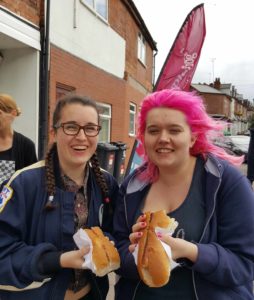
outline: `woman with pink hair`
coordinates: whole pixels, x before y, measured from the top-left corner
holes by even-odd
[[[114,222],[115,237],[121,258],[120,278],[116,286],[116,299],[126,300],[133,299],[180,299],[184,300],[193,299],[205,300],[242,299],[254,299],[252,291],[252,282],[254,275],[254,195],[249,182],[246,178],[235,166],[240,165],[244,158],[229,155],[224,150],[212,144],[212,138],[222,132],[223,124],[216,122],[206,113],[202,98],[193,93],[173,90],[163,90],[149,95],[143,100],[138,121],[138,138],[144,151],[144,164],[128,176],[121,185],[119,201],[117,201]],[[164,209],[169,216],[177,220],[178,226],[172,237],[159,231],[157,235],[160,240],[170,246],[173,260],[179,264],[171,272],[169,283],[159,288],[150,288],[140,280],[132,253],[142,234],[142,230],[147,226],[144,213],[148,211],[153,212]]]

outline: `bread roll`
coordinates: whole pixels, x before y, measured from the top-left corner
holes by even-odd
[[[84,229],[84,230],[92,241],[93,248],[92,251],[92,259],[95,266],[95,274],[100,277],[105,275],[110,272],[119,268],[120,266],[120,258],[117,250],[114,246],[109,240],[108,237],[105,236],[102,231],[99,227],[91,227],[91,229]]]
[[[150,287],[160,287],[168,283],[170,276],[170,261],[168,256],[162,245],[155,232],[155,228],[158,227],[170,230],[172,232],[174,231],[178,224],[175,219],[171,218],[166,215],[165,211],[161,210],[156,212],[145,212],[147,227],[143,230],[143,234],[139,241],[138,257],[137,262],[137,266],[139,274],[143,282]]]

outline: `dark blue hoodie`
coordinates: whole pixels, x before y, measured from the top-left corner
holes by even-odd
[[[45,205],[48,199],[48,195],[45,188],[45,169],[44,162],[42,161],[16,172],[7,184],[3,188],[0,198],[0,300],[62,300],[70,282],[72,274],[72,269],[60,269],[58,272],[46,275],[40,273],[40,259],[44,253],[63,251],[70,251],[76,247],[73,239],[74,229],[74,193],[68,192],[62,189],[58,182],[53,202],[57,207],[51,211],[45,211]],[[112,232],[113,214],[107,214],[107,209],[102,213],[103,200],[101,191],[95,179],[95,175],[92,169],[89,171],[88,186],[89,211],[87,223],[87,227],[96,226],[102,226],[103,231]],[[105,300],[108,289],[108,277],[96,277],[90,273],[89,274],[95,299]],[[118,192],[118,183],[107,171],[103,172],[109,188],[109,197],[113,204]],[[56,175],[56,179],[61,178]]]
[[[227,162],[210,155],[205,164],[206,176],[205,180],[206,184],[205,188],[206,194],[205,200],[206,220],[201,238],[198,244],[198,257],[196,263],[192,264],[182,259],[182,265],[192,270],[193,286],[196,300],[247,300],[254,299],[252,290],[254,274],[254,194],[249,182],[241,172]],[[121,187],[114,220],[114,235],[121,258],[121,267],[118,273],[120,277],[116,287],[116,300],[134,300],[138,289],[142,287],[133,256],[128,249],[129,243],[129,236],[133,224],[135,223],[141,202],[147,190],[149,183],[140,180],[136,173],[141,170],[136,170],[126,178]],[[157,299],[161,299],[159,293]]]

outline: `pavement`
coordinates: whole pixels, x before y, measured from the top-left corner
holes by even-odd
[[[113,272],[109,274],[109,282],[110,286],[108,295],[107,296],[106,300],[114,300],[114,286],[116,278],[115,277],[115,273]],[[247,164],[243,164],[239,167],[240,169],[243,173],[245,175],[247,175]],[[254,183],[253,186],[254,188]]]

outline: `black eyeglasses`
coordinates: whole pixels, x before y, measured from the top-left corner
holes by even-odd
[[[82,126],[78,125],[80,124],[72,123],[68,123],[62,123],[58,125],[55,125],[54,128],[57,129],[61,127],[63,128],[63,132],[67,135],[69,135],[73,136],[78,135],[82,128],[86,136],[90,137],[94,137],[98,135],[100,130],[101,130],[101,126],[93,124],[89,124]]]

